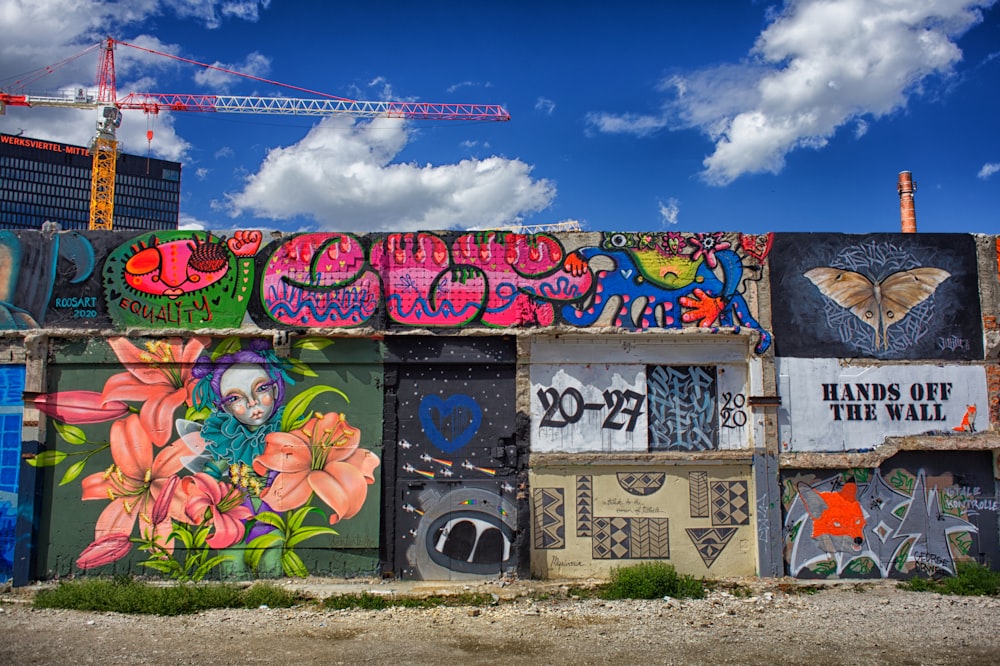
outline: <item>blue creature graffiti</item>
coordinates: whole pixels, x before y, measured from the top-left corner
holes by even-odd
[[[567,258],[566,267],[572,274],[593,271],[596,277],[592,289],[582,301],[562,308],[562,314],[567,322],[577,326],[591,326],[598,322],[609,308],[617,309],[611,324],[627,330],[639,330],[651,328],[679,328],[688,323],[705,328],[747,326],[761,334],[755,350],[759,355],[770,347],[772,338],[753,317],[744,297],[739,292],[744,280],[743,258],[734,251],[721,233],[677,234],[643,234],[607,233],[601,246],[578,249]],[[609,260],[614,265],[610,269],[594,267]]]

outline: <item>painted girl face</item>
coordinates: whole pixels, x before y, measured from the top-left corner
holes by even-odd
[[[235,364],[224,372],[220,379],[220,389],[222,396],[222,406],[224,410],[245,425],[255,428],[264,424],[274,412],[275,406],[276,384],[261,366],[253,364]]]

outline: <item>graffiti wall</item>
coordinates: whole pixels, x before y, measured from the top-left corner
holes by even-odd
[[[782,501],[784,520],[784,554],[788,575],[802,578],[907,578],[915,575],[934,576],[954,574],[956,561],[973,561],[992,564],[998,561],[997,507],[996,486],[991,469],[991,452],[906,452],[895,455],[877,468],[811,471],[787,470],[782,472]]]
[[[526,564],[522,547],[526,537],[519,523],[528,517],[522,492],[527,458],[524,442],[518,442],[515,403],[515,346],[512,338],[452,339],[412,337],[387,341],[387,420],[394,420],[390,435],[396,475],[388,487],[386,512],[395,528],[387,535],[390,569],[402,578],[435,580],[484,578],[519,572]]]
[[[987,384],[985,370],[982,366],[922,364],[870,366],[847,365],[835,359],[778,358],[776,362],[782,405],[778,412],[781,446],[783,451],[836,451],[865,450],[877,447],[888,437],[932,433],[946,434],[969,433],[989,429]],[[983,418],[976,420],[981,409]]]
[[[372,340],[301,338],[280,356],[266,338],[81,339],[57,344],[49,371],[50,390],[33,401],[51,419],[45,449],[29,462],[46,475],[36,568],[42,578],[80,573],[157,572],[173,580],[371,573],[378,567],[382,397],[379,349]]]
[[[715,233],[593,233],[526,235],[500,231],[355,235],[344,233],[304,233],[266,242],[259,230],[236,231],[229,236],[177,230],[137,234],[126,232],[67,232],[46,235],[39,232],[5,232],[0,238],[0,303],[5,307],[0,326],[13,329],[53,325],[72,328],[225,329],[252,322],[262,328],[344,328],[366,326],[382,329],[483,327],[614,326],[628,330],[674,329],[692,327],[754,330],[758,354],[769,348],[772,336],[759,325],[748,297],[759,280],[773,237]]]
[[[539,577],[577,578],[608,574],[612,568],[634,564],[636,560],[665,560],[681,572],[699,576],[727,576],[754,575],[756,565],[752,487],[747,466],[623,466],[610,470],[606,467],[531,468],[532,534],[532,574]]]
[[[533,452],[626,452],[671,451],[693,452],[748,448],[750,444],[749,408],[747,402],[747,348],[738,344],[680,344],[657,341],[569,338],[549,339],[538,337],[532,339],[531,390],[531,439]]]
[[[863,236],[789,233],[776,235],[770,263],[773,313],[778,356],[791,357],[970,360],[983,358],[976,246],[972,235],[918,234],[872,234]]]

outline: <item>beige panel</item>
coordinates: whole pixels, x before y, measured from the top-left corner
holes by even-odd
[[[579,578],[608,576],[613,568],[658,559],[673,564],[679,572],[703,577],[755,575],[755,525],[753,489],[750,466],[674,465],[612,467],[605,466],[535,467],[530,474],[532,521],[532,576],[540,578]]]

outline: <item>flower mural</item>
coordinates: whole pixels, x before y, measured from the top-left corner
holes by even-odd
[[[347,394],[335,387],[316,383],[297,391],[293,373],[304,379],[318,376],[298,358],[279,358],[266,340],[228,338],[213,346],[204,338],[154,340],[140,344],[117,337],[107,343],[126,371],[110,375],[101,390],[71,390],[37,396],[35,405],[51,419],[63,445],[44,451],[27,462],[39,468],[66,465],[58,485],[66,486],[79,480],[82,501],[105,503],[93,527],[93,539],[74,560],[77,568],[89,571],[137,556],[139,565],[179,580],[200,580],[211,573],[264,574],[308,575],[308,569],[296,550],[306,541],[339,534],[331,526],[357,516],[365,504],[381,458],[365,448],[362,429],[352,426],[342,411],[314,410],[321,404],[342,408],[350,403]],[[311,337],[297,341],[298,348],[321,351],[333,341]]]

